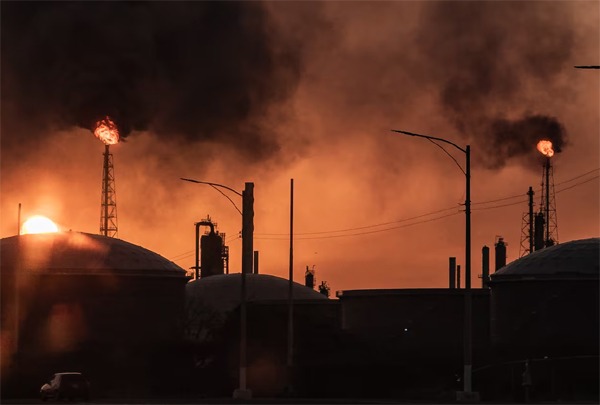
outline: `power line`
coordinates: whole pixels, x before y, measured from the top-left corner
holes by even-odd
[[[439,220],[460,214],[456,212],[437,217],[402,225],[365,231],[364,230],[402,223],[456,209],[456,207],[449,207],[408,218],[371,225],[337,230],[300,233],[296,233],[299,237],[294,239],[299,240],[328,239],[346,237],[360,236],[394,230],[408,227],[420,224]],[[289,233],[255,233],[255,239],[266,240],[287,240]],[[499,208],[528,203],[525,198],[515,202],[487,207],[475,208],[472,211],[480,211]],[[480,205],[509,200],[517,198],[523,198],[525,194],[521,194],[480,202],[475,202],[471,205]],[[560,193],[591,181],[600,178],[600,174],[590,178],[558,190],[556,194]],[[557,185],[569,183],[595,172],[599,172],[600,168],[597,168],[558,183]],[[194,250],[174,256],[171,260],[182,260],[192,255]],[[240,235],[234,235],[226,240],[226,243],[236,239],[240,239]],[[336,235],[325,235],[354,231],[362,231],[364,232],[347,233]],[[322,235],[320,236],[309,236],[311,235]]]
[[[452,216],[459,215],[460,212],[453,213],[434,218],[403,225],[377,230],[368,231],[356,233],[339,235],[330,235],[310,237],[299,237],[294,239],[299,240],[324,239],[338,238],[343,237],[355,236],[359,236],[376,233],[384,232],[397,229],[408,227],[419,224],[438,220]],[[255,237],[255,239],[270,240],[288,240],[283,237]]]
[[[558,191],[556,191],[556,194],[573,188],[579,185],[581,185],[586,183],[592,180],[600,178],[600,176],[598,175],[596,176],[578,183],[572,185],[561,189]]]
[[[592,173],[596,172],[600,170],[600,168],[596,168],[596,169],[588,171],[588,172],[582,174],[575,177],[555,184],[555,185],[559,185],[573,181],[585,176]]]
[[[331,233],[336,233],[361,230],[373,228],[380,227],[393,224],[405,222],[424,217],[447,211],[456,209],[456,207],[451,207],[412,217],[388,222],[365,226],[359,227],[328,231],[309,232],[303,233],[295,233],[295,235],[303,236],[308,235],[317,235]],[[255,233],[255,235],[264,236],[281,236],[290,235],[287,233]]]

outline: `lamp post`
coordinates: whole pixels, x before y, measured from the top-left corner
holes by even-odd
[[[251,391],[246,387],[247,367],[246,355],[247,347],[247,322],[246,303],[247,299],[246,286],[246,274],[252,273],[253,259],[253,238],[254,224],[253,222],[254,212],[253,208],[254,198],[253,192],[254,188],[254,183],[250,182],[245,182],[245,188],[242,193],[222,184],[207,182],[184,178],[180,180],[201,184],[209,185],[224,195],[234,206],[239,211],[238,207],[235,204],[229,197],[221,192],[218,188],[223,188],[234,193],[242,198],[242,262],[241,277],[240,300],[240,349],[239,372],[239,387],[234,391],[233,396],[239,399],[247,399],[251,398]]]
[[[469,396],[472,391],[472,303],[471,280],[471,221],[470,178],[470,144],[463,148],[452,142],[442,138],[425,135],[399,130],[391,130],[394,132],[406,135],[423,138],[427,139],[442,149],[457,165],[465,175],[466,181],[465,214],[465,276],[464,309],[464,334],[463,339],[464,343],[463,358],[464,369],[463,382],[463,395]],[[453,157],[440,145],[434,141],[442,142],[450,145],[465,154],[466,161],[464,170]]]

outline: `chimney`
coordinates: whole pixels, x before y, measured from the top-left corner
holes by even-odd
[[[504,241],[503,237],[498,237],[498,239],[495,245],[495,271],[499,271],[498,270],[506,265],[506,244]]]
[[[461,266],[459,265],[457,265],[456,269],[456,273],[457,289],[460,289],[460,270]]]
[[[489,278],[489,247],[485,246],[483,246],[482,251],[482,288],[488,288]]]
[[[254,251],[253,254],[253,273],[255,274],[259,274],[259,251]]]
[[[455,289],[456,287],[456,258],[454,257],[449,257],[449,288],[451,289]]]
[[[305,280],[305,286],[308,287],[312,289],[314,289],[315,284],[314,275],[314,270],[309,269],[308,265],[307,267],[306,265]]]

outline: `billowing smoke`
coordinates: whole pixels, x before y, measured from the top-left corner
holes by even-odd
[[[23,142],[49,129],[68,129],[76,126],[92,129],[97,120],[108,115],[115,120],[123,137],[136,130],[147,130],[165,139],[188,141],[209,140],[225,143],[252,158],[258,158],[278,149],[277,140],[264,119],[273,107],[282,103],[294,92],[300,76],[300,56],[295,47],[286,45],[263,5],[257,2],[9,2],[2,5],[2,70],[3,142]]]
[[[555,24],[565,19],[566,8],[557,3],[539,2],[431,2],[424,9],[417,39],[417,48],[421,50],[423,74],[431,75],[445,115],[458,131],[475,144],[483,157],[479,162],[491,168],[501,167],[511,159],[527,165],[531,160],[538,140],[551,138],[558,151],[567,144],[565,129],[556,117],[546,116],[539,102],[550,97],[565,97],[564,88],[559,88],[559,74],[569,62],[574,36],[571,25]]]

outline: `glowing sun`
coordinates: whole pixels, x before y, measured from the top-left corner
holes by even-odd
[[[23,224],[21,228],[21,234],[32,234],[47,233],[58,232],[58,226],[52,221],[48,218],[40,215],[35,215],[26,220]]]

